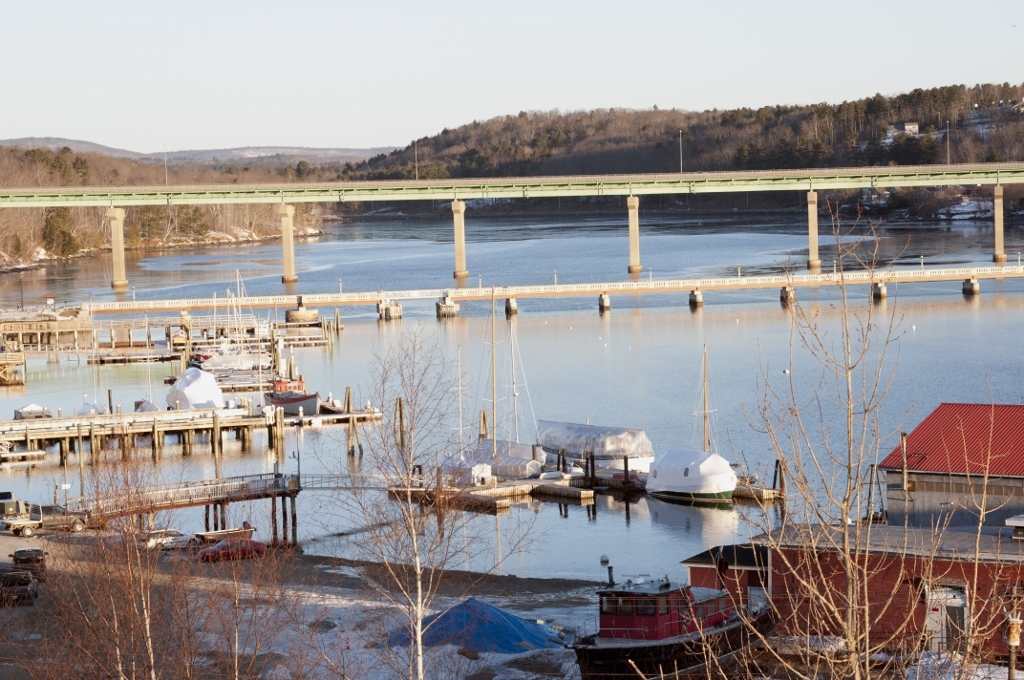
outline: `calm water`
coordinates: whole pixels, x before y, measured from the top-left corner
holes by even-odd
[[[708,344],[714,432],[723,455],[766,473],[774,460],[769,441],[753,427],[765,377],[782,380],[791,342],[789,314],[780,307],[776,290],[705,293],[705,308],[691,313],[685,296],[612,297],[612,313],[599,316],[594,299],[522,300],[515,328],[525,383],[519,385],[521,412],[541,418],[645,428],[656,449],[695,445],[701,348]],[[964,300],[957,283],[900,286],[882,308],[899,319],[899,338],[889,366],[896,373],[883,410],[886,428],[913,427],[940,401],[1020,402],[1024,397],[1018,348],[1024,333],[1024,281],[983,281],[981,298]],[[507,558],[504,568],[519,575],[601,576],[598,557],[607,553],[621,573],[650,572],[682,576],[678,560],[751,531],[739,512],[678,507],[643,498],[628,507],[620,500],[599,496],[595,510],[530,502],[517,507],[494,528],[494,539],[532,521],[538,537],[530,553]],[[624,218],[479,219],[467,218],[469,285],[546,283],[569,282],[625,280],[628,250]],[[452,286],[453,258],[449,222],[376,218],[333,225],[327,238],[296,243],[300,282],[287,290],[294,293],[335,291],[341,281],[346,291]],[[339,396],[349,384],[364,402],[372,358],[399,334],[417,327],[436,339],[451,358],[461,350],[468,435],[489,391],[489,304],[463,304],[460,318],[440,323],[433,318],[433,301],[407,303],[402,323],[379,324],[371,308],[342,310],[345,329],[333,349],[295,350],[296,360],[311,389]],[[642,219],[642,263],[658,278],[745,273],[782,272],[788,263],[807,260],[803,215],[725,215]],[[234,286],[236,269],[250,294],[282,294],[279,244],[216,247],[129,256],[128,278],[138,299],[219,294]],[[108,388],[122,405],[151,394],[162,404],[166,366],[93,369],[62,356],[60,363],[31,362],[27,389],[0,393],[0,414],[33,402],[70,413],[84,397],[105,401]],[[879,250],[902,266],[946,266],[990,263],[992,225],[960,222],[889,227],[879,233]],[[67,300],[110,299],[108,258],[102,257],[1,278],[0,305],[35,304],[47,291]],[[64,473],[54,466],[0,473],[0,486],[29,499],[49,499]],[[303,472],[314,472],[343,458],[335,431],[303,433]],[[300,529],[308,540],[346,527],[320,510],[324,499],[309,491],[299,498]],[[168,448],[163,466],[149,474],[163,480],[196,479],[215,475],[209,455],[180,459]],[[226,476],[274,469],[261,439],[255,452],[244,455],[229,445],[223,471]],[[820,313],[824,326],[833,329],[836,319],[831,290],[799,291],[801,301]],[[266,504],[232,506],[233,522],[250,519],[264,537],[270,535]],[[793,376],[799,385],[814,385],[821,369],[798,355]],[[1005,247],[1012,260],[1024,242],[1021,232],[1008,228]],[[174,522],[184,528],[199,528],[201,510],[181,512]],[[343,542],[309,542],[310,550],[350,549]],[[824,237],[821,258],[827,269],[835,251]],[[78,492],[77,461],[68,472],[73,494]],[[855,289],[860,309],[866,309],[866,290]],[[522,420],[520,438],[528,441],[530,424]],[[288,451],[301,447],[290,434]],[[508,339],[498,349],[505,362]]]

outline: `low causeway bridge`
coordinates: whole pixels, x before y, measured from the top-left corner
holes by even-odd
[[[506,300],[506,314],[515,314],[518,309],[516,300],[520,298],[577,297],[598,297],[599,309],[611,309],[611,296],[665,293],[690,293],[691,304],[702,305],[704,292],[758,289],[780,289],[780,300],[788,303],[794,301],[796,289],[841,284],[848,285],[871,285],[875,299],[887,297],[887,284],[960,281],[965,294],[979,294],[981,279],[1024,278],[1024,264],[979,267],[891,269],[867,271],[838,271],[815,273],[744,276],[741,270],[733,277],[646,280],[639,278],[634,281],[487,287],[456,287],[437,289],[310,294],[301,295],[303,304],[311,306],[344,306],[375,305],[382,319],[400,318],[402,301],[436,299],[438,317],[456,315],[459,302],[488,301],[492,298]],[[217,302],[212,298],[99,302],[82,304],[82,311],[92,314],[124,314],[156,311],[206,309]],[[295,304],[296,296],[250,296],[244,298],[244,304],[254,307],[275,307]]]

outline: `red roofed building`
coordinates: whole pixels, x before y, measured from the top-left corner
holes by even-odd
[[[1024,514],[1024,405],[942,403],[926,417],[878,466],[885,476],[887,487],[887,507],[890,524],[902,524],[905,520],[912,526],[936,526],[948,521],[953,526],[973,525],[978,522],[980,503],[984,497],[986,510],[985,525],[1002,525],[1007,517]]]

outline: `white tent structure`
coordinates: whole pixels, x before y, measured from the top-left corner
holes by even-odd
[[[223,394],[213,374],[192,367],[185,370],[169,391],[166,400],[170,408],[192,409],[197,408],[224,408],[225,404]]]
[[[570,460],[582,460],[587,453],[594,453],[595,467],[602,468],[622,469],[624,457],[628,456],[630,470],[642,472],[647,472],[654,459],[653,447],[644,430],[618,427],[546,421],[538,421],[538,442],[543,448],[549,459],[563,449]]]

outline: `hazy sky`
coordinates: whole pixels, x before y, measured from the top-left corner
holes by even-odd
[[[842,100],[956,83],[1024,82],[1024,3],[1019,0],[927,1],[671,0],[519,0],[512,2],[421,0],[301,1],[278,2],[219,0],[156,2],[7,0],[0,5],[3,36],[0,40],[0,139],[28,136],[60,136],[144,152],[257,145],[329,147],[403,146],[415,138],[472,121],[526,110],[673,107],[689,110]]]

